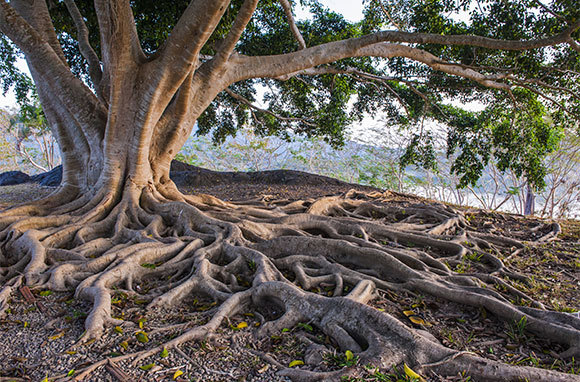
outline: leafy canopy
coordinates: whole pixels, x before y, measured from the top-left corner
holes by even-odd
[[[510,85],[517,86],[511,93],[486,88],[470,80],[445,74],[420,63],[405,58],[383,59],[363,57],[342,60],[331,65],[335,72],[318,75],[297,75],[287,79],[253,79],[234,84],[230,88],[239,98],[222,91],[198,120],[198,134],[212,134],[215,141],[220,142],[248,123],[261,135],[276,135],[290,139],[293,133],[321,137],[338,147],[345,141],[345,126],[360,122],[365,115],[384,116],[387,127],[405,127],[414,132],[401,161],[402,166],[413,164],[433,168],[437,154],[428,125],[436,121],[447,128],[448,154],[454,157],[453,171],[461,176],[461,186],[475,184],[486,164],[494,159],[501,170],[511,169],[537,187],[542,187],[545,170],[541,158],[556,148],[563,128],[577,123],[580,107],[576,92],[580,77],[580,55],[567,45],[526,51],[499,51],[475,47],[425,44],[415,46],[448,61],[486,73],[499,73]],[[309,10],[311,18],[296,22],[308,46],[360,36],[386,29],[441,34],[468,34],[512,40],[535,39],[559,33],[580,16],[580,8],[575,0],[559,0],[544,4],[534,0],[364,0],[364,19],[353,23],[314,0],[300,0],[298,4]],[[291,52],[300,48],[290,32],[283,8],[277,0],[263,0],[259,5],[235,50],[241,55],[267,55]],[[153,54],[163,43],[188,4],[185,0],[141,0],[131,2],[138,33],[146,54]],[[73,72],[89,84],[88,66],[79,51],[74,24],[62,1],[51,1],[50,11],[66,57]],[[30,104],[31,81],[14,66],[18,51],[4,36],[0,36],[0,82],[4,91],[14,86],[20,104]],[[220,23],[202,51],[202,55],[211,56],[230,28],[243,0],[233,0]],[[92,0],[78,0],[77,4],[86,21],[92,46],[99,52],[98,26]],[[484,110],[475,112],[453,105],[476,101]],[[572,37],[578,41],[580,32],[576,31]],[[259,103],[266,106],[252,107]]]

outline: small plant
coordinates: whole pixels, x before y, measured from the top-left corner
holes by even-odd
[[[465,255],[467,256],[465,256],[468,260],[476,262],[480,262],[484,254],[474,251],[472,252]]]
[[[354,355],[351,350],[347,350],[344,354],[338,353],[336,351],[330,352],[325,353],[323,357],[324,362],[331,366],[346,367],[352,367],[358,363],[359,357]]]
[[[522,341],[525,337],[525,329],[527,324],[527,320],[526,316],[522,316],[519,321],[515,321],[509,325],[509,329],[507,333],[508,336],[513,340],[517,342],[522,342]]]

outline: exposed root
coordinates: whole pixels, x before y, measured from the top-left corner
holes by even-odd
[[[580,318],[549,310],[501,277],[527,282],[527,278],[506,266],[501,259],[523,249],[525,242],[489,232],[478,232],[472,229],[463,214],[447,206],[414,204],[403,207],[383,202],[383,194],[368,195],[353,191],[341,197],[328,197],[313,201],[232,204],[207,196],[185,196],[171,189],[131,188],[122,195],[101,191],[91,198],[74,199],[68,195],[52,215],[43,203],[7,211],[0,218],[2,244],[0,248],[0,316],[5,309],[11,294],[23,281],[29,286],[62,291],[74,290],[77,297],[90,301],[93,306],[85,322],[84,340],[98,338],[105,327],[122,324],[111,316],[111,297],[114,289],[149,302],[148,309],[159,309],[182,303],[189,296],[201,296],[214,301],[218,305],[208,323],[192,327],[186,323],[175,324],[166,330],[180,330],[181,334],[169,341],[146,351],[124,356],[137,362],[166,348],[178,348],[185,342],[203,340],[216,331],[225,320],[247,309],[276,308],[276,315],[259,315],[262,322],[256,335],[264,336],[306,321],[328,336],[337,349],[353,351],[363,362],[388,367],[405,363],[426,374],[453,375],[465,371],[475,379],[492,380],[524,379],[554,381],[580,381],[580,377],[534,368],[506,365],[444,347],[425,331],[412,329],[394,317],[367,305],[378,294],[388,292],[419,293],[483,309],[508,322],[525,320],[527,330],[567,346],[564,357],[580,356]],[[317,372],[303,368],[282,371],[295,380],[325,380],[337,378],[347,371]],[[540,243],[555,238],[561,229],[555,223],[542,229]],[[85,376],[108,361],[104,359],[78,374]],[[509,297],[527,301],[531,307],[513,305]],[[324,351],[325,347],[311,341],[309,351]]]

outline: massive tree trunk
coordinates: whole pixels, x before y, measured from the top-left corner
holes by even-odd
[[[71,74],[59,46],[44,1],[0,1],[0,6],[0,27],[24,51],[47,116],[61,148],[64,170],[62,186],[46,199],[5,211],[0,216],[0,282],[0,312],[5,311],[10,294],[21,284],[59,291],[70,291],[93,304],[86,321],[84,339],[97,338],[105,327],[120,323],[111,317],[111,293],[114,288],[149,301],[149,309],[178,305],[188,294],[206,295],[220,304],[211,321],[139,356],[143,357],[190,340],[200,340],[216,329],[226,317],[253,306],[275,303],[285,314],[261,325],[262,335],[302,322],[310,322],[333,339],[340,349],[355,351],[363,361],[387,367],[404,362],[425,373],[454,374],[467,370],[470,376],[487,380],[516,379],[570,381],[580,378],[539,369],[505,365],[444,347],[422,331],[413,330],[395,318],[366,305],[378,290],[418,292],[485,309],[508,321],[526,319],[528,330],[569,346],[564,356],[580,356],[580,319],[548,310],[499,278],[500,274],[524,281],[525,277],[505,267],[497,254],[524,247],[518,240],[473,231],[461,213],[448,207],[410,206],[404,209],[385,208],[378,198],[354,193],[313,201],[231,204],[206,195],[183,196],[169,178],[169,164],[190,134],[196,119],[219,93],[235,82],[254,77],[286,77],[314,70],[314,66],[355,56],[408,57],[448,73],[460,75],[499,89],[508,86],[462,66],[442,62],[425,51],[384,41],[416,42],[410,34],[393,32],[305,49],[281,56],[247,57],[231,53],[257,3],[247,0],[215,57],[200,62],[198,53],[224,13],[226,1],[193,1],[162,49],[153,57],[145,57],[139,45],[128,1],[95,1],[101,29],[102,67],[91,67],[95,93]],[[458,275],[448,267],[477,252],[485,258],[478,272]],[[297,379],[332,378],[339,376],[291,369],[288,374]],[[447,43],[495,47],[494,42],[475,38],[466,42],[450,35]],[[567,35],[521,45],[526,48],[566,41]],[[509,295],[529,300],[533,308],[512,305]],[[311,292],[320,285],[332,285],[331,297]],[[146,292],[138,292],[133,286],[146,281],[153,286]],[[95,55],[87,45],[80,48],[90,64]],[[427,36],[420,39],[440,43],[441,36]],[[493,290],[492,285],[503,285],[504,294]],[[544,238],[558,232],[555,224]],[[74,2],[66,1],[74,17]],[[346,285],[351,291],[343,297]]]

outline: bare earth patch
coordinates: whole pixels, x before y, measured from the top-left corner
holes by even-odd
[[[79,371],[100,361],[147,349],[153,349],[190,328],[207,323],[219,309],[213,302],[192,295],[180,307],[159,311],[145,311],[146,302],[120,291],[113,293],[111,317],[123,320],[122,324],[106,330],[99,340],[75,346],[84,331],[83,323],[91,305],[69,294],[37,289],[27,298],[22,292],[14,294],[6,315],[0,322],[0,381],[38,381],[44,378],[65,380],[75,378]],[[351,372],[341,378],[346,381],[395,381],[406,376],[401,367],[378,369],[336,350],[338,344],[307,321],[283,329],[257,340],[253,334],[262,323],[277,317],[280,313],[274,304],[270,310],[262,308],[248,309],[224,321],[213,336],[202,342],[188,342],[178,348],[159,351],[133,365],[130,360],[102,365],[82,377],[87,381],[284,381],[289,379],[276,373],[290,365],[330,375],[334,371],[348,368]],[[580,360],[560,359],[559,354],[566,350],[561,344],[537,337],[526,329],[527,322],[508,322],[500,320],[483,308],[478,309],[419,293],[381,291],[368,304],[399,319],[409,327],[422,330],[431,338],[447,347],[505,363],[551,369],[580,376]],[[505,265],[530,278],[529,283],[502,273],[494,288],[516,305],[525,306],[535,299],[551,310],[572,313],[580,309],[580,224],[575,221],[563,221],[559,239],[498,254]],[[229,201],[260,200],[267,204],[280,199],[302,200],[346,193],[353,185],[322,181],[314,183],[296,178],[289,184],[248,181],[210,186],[199,185],[196,190]],[[546,234],[547,223],[536,219],[463,208],[463,213],[471,228],[484,235],[500,235],[528,242]],[[45,195],[51,190],[30,184],[0,188],[0,206],[6,207]],[[396,207],[400,211],[436,203],[421,198],[387,192],[379,200],[384,208]],[[476,273],[488,267],[486,258],[476,253],[460,261],[450,258],[447,265],[458,274]],[[309,290],[323,296],[333,294],[336,286],[322,283]],[[469,374],[441,377],[432,372],[428,380],[468,381]],[[313,345],[327,348],[327,352],[312,352]],[[348,294],[353,286],[345,282],[343,293]],[[397,222],[400,216],[384,217]],[[371,188],[360,186],[359,190],[369,192]]]

